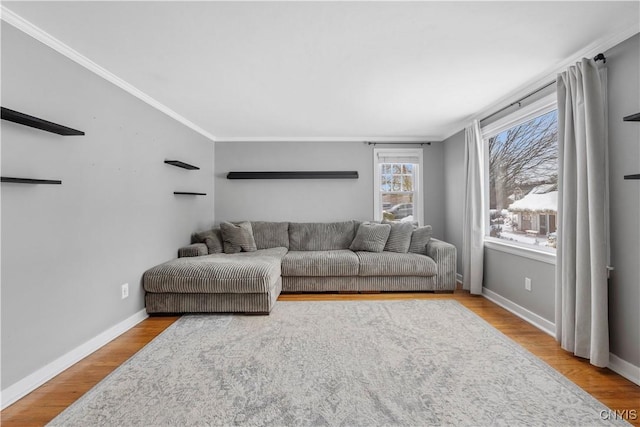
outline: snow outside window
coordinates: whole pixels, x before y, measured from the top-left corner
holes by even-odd
[[[554,95],[522,109],[482,130],[488,158],[484,161],[488,171],[486,181],[489,212],[487,216],[489,222],[486,226],[487,240],[512,244],[516,246],[528,247],[548,252],[555,252],[557,227],[558,165],[558,142],[557,109]]]
[[[421,199],[419,195],[419,176],[422,159],[422,150],[410,149],[374,149],[374,220],[380,220],[385,219],[391,221],[415,221],[422,222],[422,213]]]

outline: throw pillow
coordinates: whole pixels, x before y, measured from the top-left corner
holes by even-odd
[[[429,225],[417,228],[413,232],[411,236],[411,240],[408,252],[413,253],[422,254],[426,255],[427,251],[426,247],[428,243],[431,238],[432,232],[432,227]]]
[[[409,222],[391,222],[383,221],[383,223],[391,225],[390,233],[384,249],[386,251],[400,253],[407,253],[410,246],[412,234],[414,230],[414,226]]]
[[[216,228],[202,232],[195,233],[192,237],[192,243],[205,243],[208,250],[208,254],[223,253],[223,243],[220,229]]]
[[[382,252],[388,239],[391,228],[390,224],[381,224],[366,222],[359,225],[356,235],[349,248],[354,251]]]
[[[253,252],[257,250],[252,230],[251,223],[246,221],[236,224],[226,222],[220,223],[220,228],[222,235],[224,250],[224,252],[228,254],[237,253],[242,251],[249,252]]]

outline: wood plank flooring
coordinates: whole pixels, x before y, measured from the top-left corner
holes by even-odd
[[[361,300],[384,299],[455,299],[480,316],[493,326],[543,360],[613,410],[610,416],[625,417],[632,425],[640,426],[640,386],[636,385],[608,369],[597,368],[561,349],[553,338],[481,296],[473,296],[464,291],[459,290],[452,294],[410,293],[350,294],[285,294],[280,296],[280,301]],[[179,317],[150,317],[118,338],[54,378],[0,413],[0,425],[8,427],[15,426],[24,427],[44,425],[61,412],[174,322]]]

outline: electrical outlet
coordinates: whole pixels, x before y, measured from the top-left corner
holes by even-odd
[[[531,291],[532,290],[531,285],[531,279],[527,277],[525,277],[525,288],[527,291]]]
[[[124,299],[128,297],[129,295],[129,285],[130,284],[126,283],[121,286],[121,298]]]

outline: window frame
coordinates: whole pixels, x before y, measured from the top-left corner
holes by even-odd
[[[379,153],[383,153],[387,155],[391,155],[396,154],[403,157],[418,157],[417,167],[414,171],[414,209],[417,208],[417,215],[414,214],[414,221],[417,221],[420,226],[424,223],[422,188],[421,182],[423,162],[423,150],[414,148],[374,148],[373,153],[373,212],[374,212],[373,219],[376,221],[382,221],[381,178],[381,174],[379,168],[380,162],[378,161]]]
[[[486,206],[484,240],[485,247],[496,250],[536,260],[555,265],[556,261],[556,249],[538,247],[524,243],[510,241],[490,236],[490,217],[489,213],[490,199],[489,139],[508,129],[557,109],[557,97],[555,92],[541,98],[522,108],[481,128],[482,137],[484,146],[484,187],[485,191],[484,200]],[[556,228],[560,227],[556,215]]]

